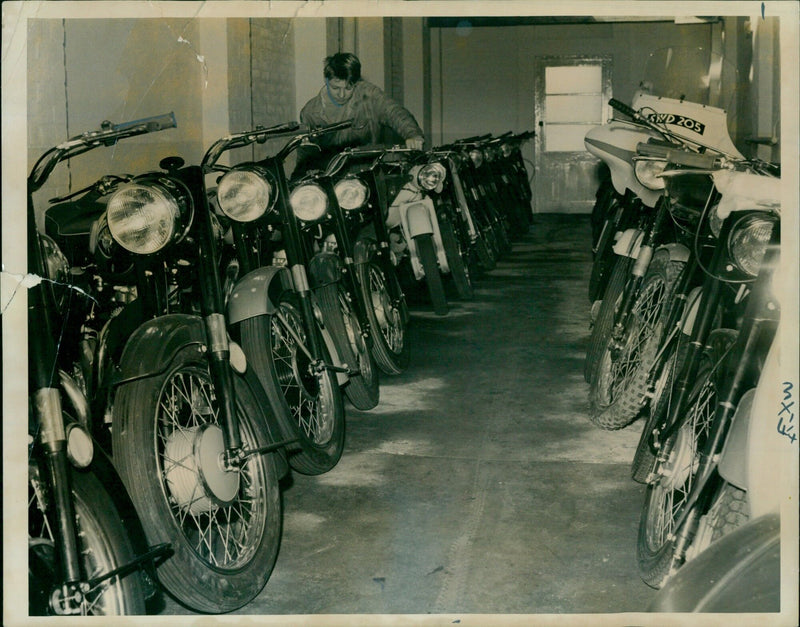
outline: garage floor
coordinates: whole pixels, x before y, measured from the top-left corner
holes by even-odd
[[[588,388],[581,374],[589,333],[587,287],[591,261],[588,216],[536,215],[533,229],[495,270],[479,279],[474,300],[454,303],[448,316],[439,318],[415,307],[410,332],[413,351],[410,369],[403,376],[382,379],[380,406],[367,413],[349,407],[345,455],[331,472],[314,478],[295,474],[284,491],[285,517],[282,547],[272,576],[263,593],[240,614],[351,614],[598,613],[644,611],[655,593],[638,578],[634,547],[644,488],[629,478],[629,464],[638,440],[639,424],[619,432],[603,432],[587,420]],[[163,614],[191,613],[167,601]]]

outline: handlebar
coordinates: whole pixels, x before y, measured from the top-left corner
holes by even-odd
[[[282,161],[304,141],[337,131],[352,127],[353,120],[347,120],[340,122],[322,127],[311,129],[306,132],[300,134],[296,134],[278,153],[275,158]]]
[[[215,142],[208,150],[204,156],[201,165],[207,169],[213,168],[216,163],[223,153],[236,148],[245,147],[254,143],[263,143],[270,137],[274,138],[287,135],[295,135],[301,127],[295,120],[266,128],[258,126],[254,129],[234,134],[223,138]]]
[[[641,122],[643,119],[641,115],[638,112],[628,105],[612,97],[608,102],[609,106],[616,110],[633,119]]]
[[[103,122],[100,129],[96,131],[89,131],[74,137],[46,151],[35,164],[28,178],[28,188],[30,194],[41,188],[55,167],[60,161],[71,158],[100,146],[111,146],[121,139],[138,135],[165,130],[178,126],[173,112],[114,125],[108,121]]]

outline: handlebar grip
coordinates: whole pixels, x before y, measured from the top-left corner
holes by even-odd
[[[169,113],[150,117],[128,122],[112,125],[112,131],[123,131],[135,127],[143,125],[146,127],[146,132],[154,132],[176,127],[178,125],[173,111]]]
[[[614,109],[633,119],[637,119],[639,116],[637,112],[633,108],[626,104],[616,99],[613,98],[609,100],[608,104]]]
[[[667,153],[667,161],[675,164],[704,170],[713,169],[717,167],[717,157],[712,155],[702,154],[680,150],[669,150]]]

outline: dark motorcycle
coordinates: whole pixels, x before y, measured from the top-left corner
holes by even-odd
[[[159,582],[179,601],[196,611],[214,613],[235,610],[253,599],[265,585],[276,561],[283,513],[277,481],[288,470],[284,448],[290,444],[270,408],[269,401],[242,350],[227,334],[218,253],[223,229],[208,208],[203,168],[185,165],[180,157],[163,158],[160,171],[148,172],[115,184],[112,194],[101,184],[73,204],[101,214],[92,227],[90,243],[94,258],[98,301],[113,304],[112,310],[98,309],[86,323],[101,328],[84,342],[87,379],[91,377],[95,404],[104,420],[97,428],[110,435],[114,462],[130,494],[150,544],[170,542],[175,554],[157,569]]]
[[[400,374],[407,368],[409,360],[409,340],[406,330],[409,319],[408,307],[396,273],[396,256],[392,248],[386,217],[390,200],[387,196],[386,183],[381,163],[392,151],[386,147],[347,148],[329,162],[324,174],[332,180],[339,208],[338,217],[329,233],[321,232],[326,243],[333,248],[349,273],[351,289],[360,298],[371,332],[371,347],[376,363],[385,374]]]
[[[274,129],[256,129],[221,139],[209,149],[203,161],[204,173],[224,172],[218,182],[215,198],[220,210],[229,220],[233,238],[234,252],[225,269],[225,292],[227,296],[227,321],[235,338],[239,339],[285,431],[293,433],[301,448],[288,458],[293,469],[305,474],[321,474],[333,468],[340,458],[344,447],[345,419],[341,385],[347,384],[348,375],[360,372],[342,359],[328,329],[320,325],[321,313],[311,288],[307,243],[303,235],[304,226],[324,218],[329,198],[322,188],[292,189],[285,171],[285,160],[302,144],[307,146],[316,136],[346,127],[347,123],[305,132],[285,127],[290,138],[276,154],[261,161],[240,163],[233,167],[224,166],[217,161],[225,151],[266,140]]]
[[[33,196],[40,190],[58,163],[102,146],[113,146],[122,139],[176,126],[172,114],[116,125],[106,122],[99,131],[83,133],[49,150],[38,160],[28,179],[28,275],[40,279],[28,289],[29,329],[28,335],[30,404],[28,474],[29,614],[90,615],[145,614],[145,596],[155,592],[143,568],[152,571],[153,561],[168,556],[170,546],[163,544],[149,549],[143,544],[141,526],[131,511],[130,500],[108,458],[93,438],[93,418],[87,393],[71,372],[69,344],[75,340],[67,330],[75,312],[93,299],[85,290],[74,284],[69,262],[54,239],[37,231]]]

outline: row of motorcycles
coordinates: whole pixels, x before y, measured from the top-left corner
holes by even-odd
[[[584,145],[607,166],[608,176],[599,187],[592,219],[594,261],[589,288],[593,325],[583,373],[590,386],[590,419],[602,429],[622,429],[640,418],[644,423],[631,468],[632,479],[646,485],[636,551],[641,578],[652,587],[671,589],[678,598],[658,606],[675,610],[778,611],[779,573],[776,542],[781,495],[780,458],[792,452],[796,436],[790,423],[777,424],[773,390],[782,384],[779,362],[781,294],[780,237],[781,209],[780,165],[742,156],[729,137],[724,85],[736,74],[719,56],[700,49],[668,48],[652,53],[632,107],[613,99],[608,104],[621,115],[587,133]],[[769,522],[755,542],[770,547],[769,559],[757,572],[729,563],[730,572],[695,578],[692,585],[670,586],[694,560],[728,534],[756,519]],[[708,580],[737,573],[748,578],[746,595],[715,607],[709,600]]]
[[[37,161],[28,177],[29,455],[29,611],[32,615],[142,614],[163,589],[195,612],[229,612],[250,602],[267,583],[277,558],[283,519],[279,481],[292,471],[313,476],[332,470],[342,456],[345,442],[345,400],[361,411],[380,403],[380,376],[402,374],[410,363],[408,289],[421,286],[435,315],[447,314],[448,298],[472,295],[474,276],[491,269],[511,245],[511,235],[526,232],[530,223],[531,183],[519,148],[533,133],[472,137],[426,151],[376,146],[343,148],[320,168],[287,172],[297,149],[315,150],[315,140],[346,127],[350,121],[312,130],[290,123],[233,134],[214,142],[196,166],[175,155],[162,159],[157,170],[133,175],[106,174],[87,187],[52,199],[40,210],[34,200],[58,164],[98,148],[122,149],[123,139],[175,128],[173,113],[121,124],[106,123],[49,149]],[[264,148],[275,145],[266,158],[225,165],[236,149]]]

